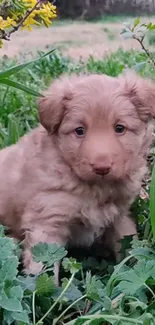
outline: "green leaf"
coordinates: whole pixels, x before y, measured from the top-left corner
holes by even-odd
[[[47,264],[47,266],[52,266],[56,263],[55,262],[59,261],[66,256],[67,252],[64,247],[59,246],[56,244],[39,243],[32,248],[32,251],[33,257],[36,262],[40,262],[40,261]]]
[[[154,30],[155,28],[155,24],[151,24],[153,23],[151,21],[148,25],[147,23],[147,29],[150,30]]]
[[[5,293],[5,292],[1,293],[0,294],[0,306],[5,309],[7,310],[17,312],[15,311],[20,312],[22,311],[22,306],[20,301],[16,298],[8,298],[6,294]]]
[[[136,256],[137,259],[144,259],[144,258],[149,260],[153,260],[151,259],[155,260],[155,252],[152,248],[148,247],[136,247],[138,248],[133,248],[131,252],[132,255]]]
[[[133,30],[134,30],[136,26],[140,23],[140,18],[138,16],[134,21],[133,26],[134,26]]]
[[[152,22],[150,22],[146,25],[148,30],[150,30],[152,26]]]
[[[19,300],[21,301],[23,297],[23,292],[22,288],[18,285],[19,286],[13,286],[10,290],[10,295],[11,297],[15,297]]]
[[[20,312],[13,312],[11,313],[13,320],[18,321],[25,322],[23,323],[30,324],[29,318],[26,312],[24,311]]]
[[[138,72],[141,71],[145,66],[146,65],[146,61],[142,61],[144,62],[140,62],[138,63],[133,67],[137,73]]]
[[[17,274],[18,261],[17,257],[13,256],[6,260],[0,269],[0,283],[2,283],[7,280],[12,281],[14,280]]]
[[[7,230],[7,227],[5,227],[2,225],[0,225],[0,237],[4,237],[5,235],[5,230]]]
[[[29,61],[25,63],[20,64],[7,69],[8,70],[2,71],[0,73],[0,79],[8,78],[9,77],[14,74],[15,74],[27,66],[31,64],[36,62],[37,61],[42,59],[50,54],[54,51],[56,50],[54,49],[53,49],[49,51],[43,55],[33,60]]]
[[[101,296],[100,298],[100,293],[99,289],[103,288],[102,287],[102,285],[100,281],[96,279],[96,277],[95,276],[91,276],[91,273],[89,272],[87,272],[86,277],[86,294],[89,299],[97,301],[102,301]]]
[[[56,287],[54,280],[54,278],[52,277],[50,277],[46,274],[48,273],[45,273],[41,275],[37,278],[36,285],[36,291],[38,295],[46,295],[51,294],[55,291]]]
[[[63,300],[68,301],[74,301],[82,296],[82,294],[80,290],[76,287],[76,285],[72,283],[63,296],[62,300],[65,301]],[[64,278],[62,283],[62,287],[63,289],[67,286],[68,282],[68,279],[66,278]]]
[[[29,318],[26,312],[25,311],[19,312],[12,312],[5,310],[4,311],[4,320],[6,321],[7,325],[9,325],[13,323],[15,321],[25,322],[23,323],[26,324],[30,324]]]
[[[24,277],[22,276],[18,276],[17,282],[21,285],[19,286],[24,290],[22,291],[28,290],[32,292],[35,291],[36,284],[35,279],[35,277],[29,276]]]
[[[66,271],[70,271],[72,273],[77,273],[81,268],[81,263],[78,263],[75,258],[71,258],[73,257],[69,258],[64,258],[62,264],[64,268]]]
[[[30,88],[27,87],[12,80],[8,79],[0,79],[0,83],[3,84],[13,87],[19,90],[21,90],[34,96],[39,97],[44,97],[43,95]]]
[[[11,113],[8,117],[8,123],[7,132],[8,136],[7,137],[7,141],[6,146],[12,144],[14,144],[19,140],[20,136],[20,125],[18,119],[12,114]],[[5,138],[6,140],[6,137]]]
[[[13,239],[6,237],[1,237],[0,240],[0,261],[3,261],[10,257],[14,255],[15,244],[14,243]]]
[[[122,273],[119,277],[121,281],[118,286],[119,289],[123,292],[127,294],[134,295],[141,287],[145,286],[147,280],[151,277],[155,278],[155,265],[154,261],[152,261],[140,260],[134,267],[134,268],[128,271]]]
[[[120,34],[122,34],[124,39],[128,39],[133,38],[133,34],[134,36],[133,32],[129,31],[125,31]]]
[[[152,230],[153,236],[154,241],[155,239],[155,162],[154,164],[152,174],[151,182],[150,187],[150,217]]]
[[[144,313],[141,318],[143,322],[143,325],[154,325],[155,323],[155,321],[153,315],[152,315],[149,313]]]
[[[9,310],[4,310],[3,313],[3,321],[7,323],[3,323],[9,325],[13,323],[14,321],[13,317],[12,316],[12,312],[8,311]]]
[[[9,325],[13,323],[15,321],[25,322],[21,324],[25,325],[24,324],[28,325],[26,324],[30,324],[29,318],[26,312],[25,311],[19,312],[11,312],[7,310],[4,310],[4,320],[5,320],[7,325]]]
[[[119,325],[144,325],[143,321],[139,318],[135,319],[127,316],[127,317],[116,314],[112,315],[108,314],[93,314],[95,315],[90,315],[82,316],[75,320],[70,321],[64,324],[67,325],[79,325],[86,324],[84,325],[93,324],[103,324],[105,325],[106,323],[102,321],[107,321],[108,324]],[[152,323],[151,325],[153,325]],[[92,322],[93,321],[95,322]]]

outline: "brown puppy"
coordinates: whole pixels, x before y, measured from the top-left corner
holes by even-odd
[[[89,245],[111,226],[112,232],[108,242],[117,253],[116,241],[125,235],[136,234],[136,228],[134,223],[129,217],[129,207],[140,190],[142,179],[146,171],[146,158],[152,137],[152,118],[155,114],[155,85],[150,81],[141,79],[134,74],[127,73],[127,75],[114,78],[102,75],[74,76],[55,81],[44,97],[39,100],[39,115],[42,126],[40,126],[24,137],[15,145],[0,151],[0,221],[11,228],[18,236],[23,233],[25,234],[25,248],[24,261],[26,272],[34,273],[39,271],[42,265],[32,261],[30,247],[41,241],[50,243],[82,245]]]

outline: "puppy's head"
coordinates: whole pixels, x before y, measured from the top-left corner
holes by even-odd
[[[65,160],[80,179],[88,181],[94,181],[104,177],[104,179],[115,180],[129,176],[140,168],[144,163],[151,140],[152,127],[151,120],[155,115],[155,85],[150,81],[141,78],[132,73],[128,73],[117,78],[113,78],[103,75],[77,76],[73,76],[69,78],[63,78],[54,82],[44,97],[39,100],[39,114],[41,123],[54,138],[57,146]]]

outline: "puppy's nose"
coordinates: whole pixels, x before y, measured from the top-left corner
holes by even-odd
[[[105,156],[104,160],[102,156],[102,160],[99,156],[98,158],[94,164],[93,165],[93,169],[95,173],[102,176],[106,175],[110,172],[112,163],[111,162],[109,158],[108,160]]]
[[[111,168],[110,166],[106,166],[108,167],[104,166],[105,167],[101,166],[99,167],[94,168],[94,170],[97,175],[101,175],[102,176],[106,175],[110,172]]]

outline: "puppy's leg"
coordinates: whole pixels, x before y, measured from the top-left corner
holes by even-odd
[[[124,236],[132,236],[135,238],[137,238],[137,234],[136,225],[132,219],[128,217],[124,216],[118,220],[118,218],[112,227],[106,231],[105,232],[105,238],[107,246],[109,246],[115,254],[116,262],[119,263],[121,259],[120,248],[121,250],[121,243],[118,241],[124,238]]]
[[[59,245],[65,245],[65,244],[62,239],[62,238],[55,234],[54,229],[53,232],[50,228],[50,233],[45,232],[41,227],[37,226],[34,229],[25,233],[24,248],[23,260],[24,266],[24,273],[29,274],[35,274],[40,273],[43,267],[43,266],[42,262],[37,262],[33,261],[32,253],[31,252],[31,248],[38,243],[41,242],[51,243],[55,243]],[[54,273],[55,281],[56,285],[59,285],[59,272],[60,262],[56,262],[54,266]]]
[[[117,262],[120,262],[121,258],[120,250],[121,248],[121,244],[117,242],[122,239],[126,236],[133,236],[134,239],[138,238],[137,233],[136,225],[134,221],[129,217],[125,216],[125,217],[120,218],[119,222],[116,222],[115,226],[114,224],[115,230],[115,234],[114,239],[115,241],[114,246],[114,250]]]

